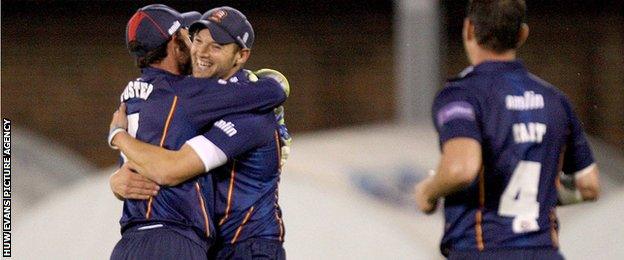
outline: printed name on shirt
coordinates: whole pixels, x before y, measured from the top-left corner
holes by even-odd
[[[230,137],[234,136],[237,132],[238,131],[234,128],[235,126],[234,124],[230,122],[226,122],[224,120],[220,120],[213,124],[223,131]]]
[[[130,81],[122,93],[120,97],[120,101],[122,102],[132,98],[139,98],[144,100],[148,100],[147,99],[153,90],[153,85],[146,82],[138,81]]]
[[[512,126],[513,131],[514,139],[516,143],[541,143],[545,134],[547,130],[547,126],[542,123],[532,122],[529,123],[517,123]]]
[[[532,91],[525,91],[523,95],[519,96],[507,95],[506,98],[506,108],[509,110],[517,110],[522,111],[527,110],[542,109],[544,106],[544,100],[543,96]]]

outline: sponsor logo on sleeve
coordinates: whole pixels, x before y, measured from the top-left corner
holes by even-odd
[[[442,107],[437,114],[436,119],[439,127],[452,120],[459,119],[474,121],[475,119],[475,114],[473,106],[469,103],[465,101],[454,101],[456,102],[451,102]]]
[[[224,121],[225,120],[220,120],[216,122],[215,121],[214,126],[215,126],[223,131],[227,135],[230,137],[234,136],[237,132],[233,123]]]

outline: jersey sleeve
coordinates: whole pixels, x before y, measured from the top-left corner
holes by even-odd
[[[564,155],[563,168],[563,173],[570,175],[577,175],[582,173],[593,166],[594,160],[591,149],[584,133],[581,122],[580,122],[567,98],[563,97],[563,103],[567,113],[569,132],[568,138],[566,141],[566,147]]]
[[[222,84],[214,80],[190,78],[184,80],[177,89],[180,99],[180,103],[188,116],[191,123],[198,126],[202,129],[206,129],[217,120],[227,115],[232,114],[249,112],[256,113],[261,113],[268,112],[280,105],[286,100],[286,95],[277,81],[267,78],[262,78],[253,83],[233,83],[229,82]]]
[[[211,128],[203,134],[193,138],[187,142],[196,152],[204,164],[207,171],[221,165],[227,161],[245,153],[250,150],[265,144],[273,140],[276,129],[275,119],[273,114],[271,112],[263,114],[244,114],[227,116],[215,122]]]
[[[472,97],[470,92],[457,86],[447,86],[438,94],[434,101],[432,112],[433,122],[439,135],[440,147],[448,140],[459,137],[465,137],[472,138],[482,143],[482,137],[478,121],[479,115],[478,107],[476,99]]]

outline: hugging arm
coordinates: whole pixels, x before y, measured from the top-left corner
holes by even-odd
[[[197,136],[188,141],[177,151],[169,150],[137,140],[124,131],[117,133],[112,139],[112,144],[120,149],[129,160],[128,167],[160,185],[175,186],[189,179],[222,165],[232,158],[260,144],[272,136],[275,131],[273,114],[271,112],[263,115],[246,116],[241,118],[230,118],[226,117],[214,126],[206,133]],[[119,112],[120,116],[124,114],[122,105]],[[227,125],[237,126],[232,131]]]

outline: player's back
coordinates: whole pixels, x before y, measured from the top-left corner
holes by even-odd
[[[557,202],[556,179],[563,166],[563,152],[572,135],[578,135],[571,126],[577,121],[566,97],[551,85],[530,74],[519,61],[509,62],[486,62],[478,65],[459,79],[449,82],[437,97],[434,107],[436,126],[440,127],[447,121],[458,119],[459,123],[454,124],[447,137],[441,135],[441,142],[456,136],[453,132],[469,133],[464,135],[478,140],[482,145],[483,168],[474,183],[464,190],[446,197],[445,202],[446,227],[441,250],[481,250],[506,248],[557,247],[557,221],[555,210]]]
[[[223,120],[232,121],[238,130],[238,135],[247,132],[253,132],[253,141],[258,145],[241,153],[229,151],[225,148],[225,152],[231,160],[227,164],[212,171],[216,187],[215,213],[218,221],[219,240],[221,244],[232,244],[244,241],[250,238],[259,238],[279,241],[283,241],[284,229],[281,217],[282,213],[278,203],[278,187],[281,172],[279,162],[280,150],[275,119],[273,113],[261,115],[254,115],[250,117],[227,118]],[[239,154],[231,159],[230,154]]]
[[[120,99],[127,104],[128,122],[128,132],[139,140],[171,150],[177,150],[189,139],[198,133],[188,122],[184,114],[179,111],[179,101],[172,86],[184,78],[184,76],[174,75],[162,70],[154,68],[144,68],[140,79],[129,82]],[[176,227],[176,231],[205,247],[208,239],[214,231],[210,217],[212,210],[212,186],[205,187],[204,183],[193,179],[173,187],[162,187],[158,195],[146,200],[125,200],[123,215],[120,221],[123,231],[133,226],[157,223],[167,223]],[[205,189],[211,189],[207,193]]]

